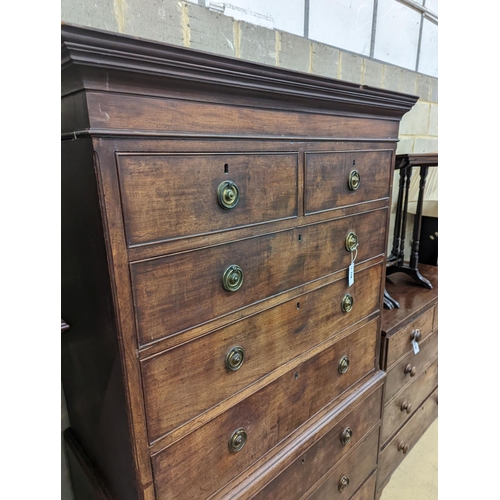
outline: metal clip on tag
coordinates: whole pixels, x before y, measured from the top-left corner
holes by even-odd
[[[351,251],[351,264],[349,265],[348,272],[348,285],[350,288],[354,282],[354,264],[357,257],[358,251],[357,246],[354,251]],[[354,254],[355,251],[355,256]]]

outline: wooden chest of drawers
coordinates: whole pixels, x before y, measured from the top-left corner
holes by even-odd
[[[368,499],[374,497],[385,373],[379,369],[380,323],[392,175],[400,118],[415,104],[415,97],[240,61],[98,31],[64,26],[62,69],[62,230],[62,317],[72,327],[63,334],[63,382],[71,425],[66,435],[77,498],[95,498],[183,500],[227,498],[291,499],[308,498]],[[354,284],[348,284],[348,267],[355,258]]]
[[[383,310],[382,317],[381,368],[387,372],[384,399],[384,408],[381,435],[381,449],[377,483],[378,497],[389,481],[392,474],[410,450],[437,416],[438,358],[438,327],[437,322],[438,300],[438,268],[433,266],[419,265],[420,272],[432,283],[434,289],[428,289],[418,285],[406,274],[394,274],[387,281],[387,292],[400,303],[400,309]],[[413,339],[417,340],[417,348],[413,349]]]

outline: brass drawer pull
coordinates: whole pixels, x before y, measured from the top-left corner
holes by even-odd
[[[227,209],[231,209],[235,207],[238,203],[239,199],[239,190],[236,184],[232,181],[225,181],[218,185],[217,191],[217,195],[219,204],[222,208]]]
[[[353,232],[352,231],[347,234],[345,241],[345,247],[347,251],[352,252],[358,247],[359,243],[357,235]]]
[[[223,278],[223,286],[225,290],[232,292],[236,291],[242,286],[244,279],[244,275],[243,271],[240,266],[236,265],[231,265],[224,271]]]
[[[403,452],[403,454],[406,454],[409,450],[409,445],[404,443],[402,440],[398,445],[397,450]]]
[[[243,347],[239,346],[235,346],[228,351],[226,355],[225,362],[226,369],[230,371],[236,371],[242,366],[244,359],[244,351]]]
[[[347,475],[343,475],[340,480],[339,482],[338,489],[341,492],[343,492],[348,486],[350,482],[349,476]]]
[[[416,373],[416,368],[414,365],[412,368],[411,364],[407,364],[405,367],[404,372],[405,376],[406,374],[410,374],[410,377],[414,377]]]
[[[352,437],[353,433],[352,429],[350,427],[346,427],[348,428],[345,428],[341,435],[341,442],[344,446],[349,443]]]
[[[338,364],[338,370],[340,374],[344,374],[348,371],[350,362],[349,363],[349,359],[347,355],[344,355],[340,360]]]
[[[354,302],[353,298],[350,294],[346,294],[342,299],[341,304],[341,308],[344,313],[347,313],[351,311],[353,307],[353,302]]]
[[[410,414],[412,410],[412,404],[405,400],[404,400],[401,405],[400,410],[401,408],[401,412],[406,411],[407,414]]]
[[[360,175],[358,171],[356,170],[352,170],[349,175],[348,180],[348,186],[350,190],[354,191],[358,189],[360,185]]]
[[[247,434],[244,428],[239,428],[233,432],[228,443],[228,446],[231,453],[235,453],[240,451],[244,446],[246,442],[247,438]]]
[[[411,338],[410,336],[411,341],[415,340],[416,342],[420,341],[421,337],[421,331],[418,329],[414,329],[413,331],[412,329]]]

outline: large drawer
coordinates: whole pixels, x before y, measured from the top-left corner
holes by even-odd
[[[389,369],[394,363],[404,355],[408,353],[412,350],[412,341],[415,336],[420,344],[432,333],[433,329],[434,308],[431,308],[393,335],[386,339],[387,346],[386,363],[385,369]]]
[[[438,360],[436,359],[427,369],[418,376],[402,391],[385,406],[383,420],[381,442],[384,444],[397,430],[402,425],[406,422],[428,396],[438,385]]]
[[[413,447],[427,429],[438,416],[438,406],[437,402],[438,394],[437,388],[382,451],[380,455],[377,484],[383,485],[396,469],[406,455]]]
[[[339,208],[343,206],[357,204],[368,201],[389,197],[392,155],[392,151],[387,150],[367,151],[353,151],[338,152],[307,152],[305,158],[306,165],[305,174],[305,213],[310,214]]]
[[[367,436],[362,444],[343,462],[334,469],[327,477],[307,499],[312,500],[346,500],[350,498],[356,490],[370,475],[376,467],[377,461],[379,438],[379,428],[377,427]]]
[[[375,371],[375,350],[378,322],[374,321],[362,328],[290,371],[193,432],[151,457],[157,496],[163,499],[205,499],[241,473],[325,406],[362,378]],[[346,357],[350,360],[346,373],[340,374],[340,362]],[[240,450],[231,452],[230,442],[245,444]],[[246,441],[242,441],[243,431],[247,436]]]
[[[120,154],[117,159],[127,244],[133,246],[193,235],[204,234],[254,224],[297,216],[297,183],[298,153],[278,153],[256,154],[246,153],[242,154],[156,154],[142,155]]]
[[[356,323],[379,309],[382,263],[359,272],[352,287],[348,287],[345,278],[199,338],[164,352],[142,362],[143,381],[150,439],[152,441],[238,392],[280,366],[351,325]],[[341,312],[340,301],[347,292],[355,299],[353,309],[348,313]]]
[[[384,253],[385,246],[385,229],[387,210],[383,209],[366,213],[211,247],[138,262],[130,264],[139,339],[139,344],[143,345],[190,328],[262,300],[346,268],[351,263],[351,253],[346,250],[346,237],[351,231],[357,235],[359,243],[357,262],[361,262]],[[230,291],[238,286],[242,275],[242,284],[237,290]],[[226,289],[223,285],[226,276]]]
[[[378,422],[380,416],[382,392],[380,388],[367,399],[359,404],[321,439],[293,462],[276,478],[255,496],[251,498],[258,500],[290,500],[299,499],[352,450],[357,444],[362,442],[369,432]],[[352,436],[348,442],[344,444],[345,438],[350,435]],[[351,406],[358,404],[357,399]],[[355,488],[350,488],[351,493]]]
[[[395,396],[401,389],[412,381],[414,377],[421,373],[423,369],[437,357],[438,351],[438,333],[436,330],[432,335],[428,336],[426,340],[419,345],[420,351],[416,354],[412,351],[406,355],[387,372],[386,391],[384,401],[386,403]]]

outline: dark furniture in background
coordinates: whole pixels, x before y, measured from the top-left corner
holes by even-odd
[[[421,243],[422,223],[422,213],[425,187],[429,167],[438,167],[438,153],[414,153],[412,154],[401,154],[396,156],[395,169],[400,171],[394,231],[391,252],[387,260],[387,276],[397,273],[404,273],[411,277],[417,283],[428,288],[432,288],[430,281],[422,275],[419,269],[419,251]],[[409,264],[404,259],[410,184],[414,167],[420,167],[419,178],[419,186],[417,206],[413,226],[413,236],[411,244],[411,252]],[[384,294],[384,304],[386,308],[390,309],[399,307],[398,298],[390,295],[386,290]]]
[[[418,98],[99,31],[63,26],[62,69],[62,316],[72,327],[62,334],[62,376],[71,428],[65,433],[77,500],[108,498],[119,500],[219,499],[374,499],[385,372],[379,370],[380,318],[386,264],[390,193],[400,120]],[[348,285],[348,267],[355,257],[354,284]]]
[[[390,310],[384,309],[382,315],[381,367],[387,374],[384,397],[384,408],[381,435],[381,448],[377,482],[377,499],[389,481],[392,474],[437,416],[438,388],[438,266],[420,265],[421,271],[430,281],[432,289],[420,286],[407,274],[395,274],[386,279],[387,292],[398,298],[401,307]],[[416,355],[412,343],[414,339],[418,344]]]

